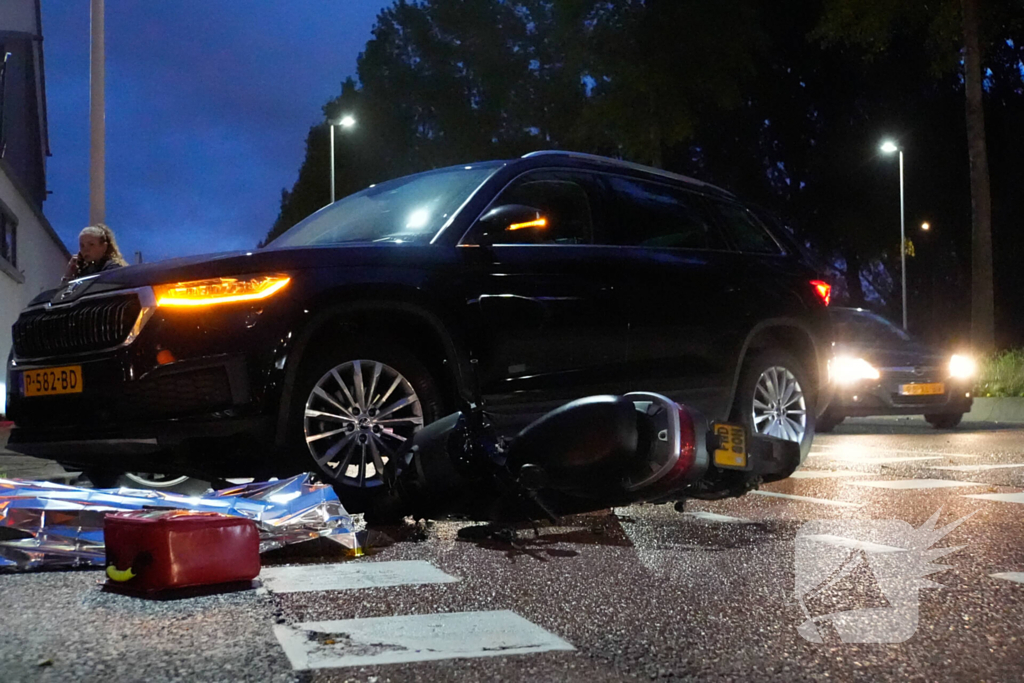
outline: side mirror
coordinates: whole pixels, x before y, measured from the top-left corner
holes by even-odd
[[[544,230],[549,227],[549,221],[539,209],[525,205],[511,204],[494,208],[479,219],[477,239],[481,245],[500,243],[505,239],[513,243],[522,239],[510,236],[519,231],[531,231]]]

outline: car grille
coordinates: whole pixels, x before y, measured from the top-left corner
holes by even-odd
[[[151,417],[201,412],[231,406],[233,401],[227,373],[223,367],[212,367],[150,379],[126,383],[124,393],[125,403],[124,408],[130,415]]]
[[[22,314],[13,327],[14,352],[18,358],[37,358],[97,351],[117,346],[127,339],[141,311],[141,305],[136,294],[106,297],[92,301],[86,300],[70,307],[28,311]]]
[[[892,401],[895,406],[926,406],[946,403],[948,398],[946,394],[920,395],[912,395],[908,396],[897,394],[892,394]]]
[[[911,368],[886,368],[882,369],[883,376],[887,379],[902,383],[900,384],[934,382],[943,380],[943,368],[932,366],[922,366],[917,368],[917,373]]]

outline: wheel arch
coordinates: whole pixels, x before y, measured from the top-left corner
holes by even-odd
[[[822,381],[824,369],[822,365],[823,359],[811,328],[803,322],[796,319],[781,318],[762,321],[751,330],[743,344],[733,374],[728,404],[730,411],[735,402],[744,368],[748,360],[758,353],[766,349],[775,348],[789,351],[805,364],[805,370],[812,375],[816,413],[820,414],[827,406],[827,401],[818,400],[824,387]]]
[[[286,361],[275,439],[277,446],[283,446],[286,442],[289,425],[289,409],[294,399],[294,391],[304,364],[332,332],[350,333],[372,327],[374,336],[384,336],[401,345],[416,356],[441,383],[440,390],[445,401],[451,403],[463,398],[468,398],[470,371],[464,345],[442,320],[429,306],[411,298],[401,298],[397,295],[392,297],[354,300],[320,307],[298,334]]]

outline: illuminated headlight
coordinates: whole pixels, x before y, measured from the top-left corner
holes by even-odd
[[[959,379],[967,379],[971,378],[976,374],[977,368],[976,362],[971,357],[956,354],[951,357],[949,368],[949,373],[951,377]]]
[[[870,379],[876,380],[880,378],[880,372],[867,361],[861,358],[846,356],[838,356],[831,361],[830,368],[831,378],[833,382],[843,385],[849,385],[861,380]]]
[[[154,286],[153,289],[158,306],[192,307],[257,300],[268,298],[282,289],[289,283],[290,277],[283,275],[256,275],[254,276],[213,278],[209,279]]]

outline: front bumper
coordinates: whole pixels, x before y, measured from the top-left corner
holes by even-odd
[[[42,358],[11,358],[7,366],[8,415],[15,423],[8,446],[10,450],[77,466],[217,476],[243,475],[270,462],[283,375],[283,362],[288,350],[288,318],[283,310],[264,306],[224,306],[214,310],[150,310],[144,325],[118,346],[78,354],[58,353]],[[72,365],[81,367],[82,393],[27,397],[22,388],[23,371]],[[34,348],[42,348],[46,338],[36,333]]]
[[[903,395],[899,387],[912,382],[883,376],[877,381],[868,380],[850,385],[836,386],[829,410],[830,414],[837,416],[862,417],[880,415],[958,414],[970,412],[973,402],[970,382],[948,378],[915,378],[912,383],[942,383],[946,386],[943,394],[921,395]]]

